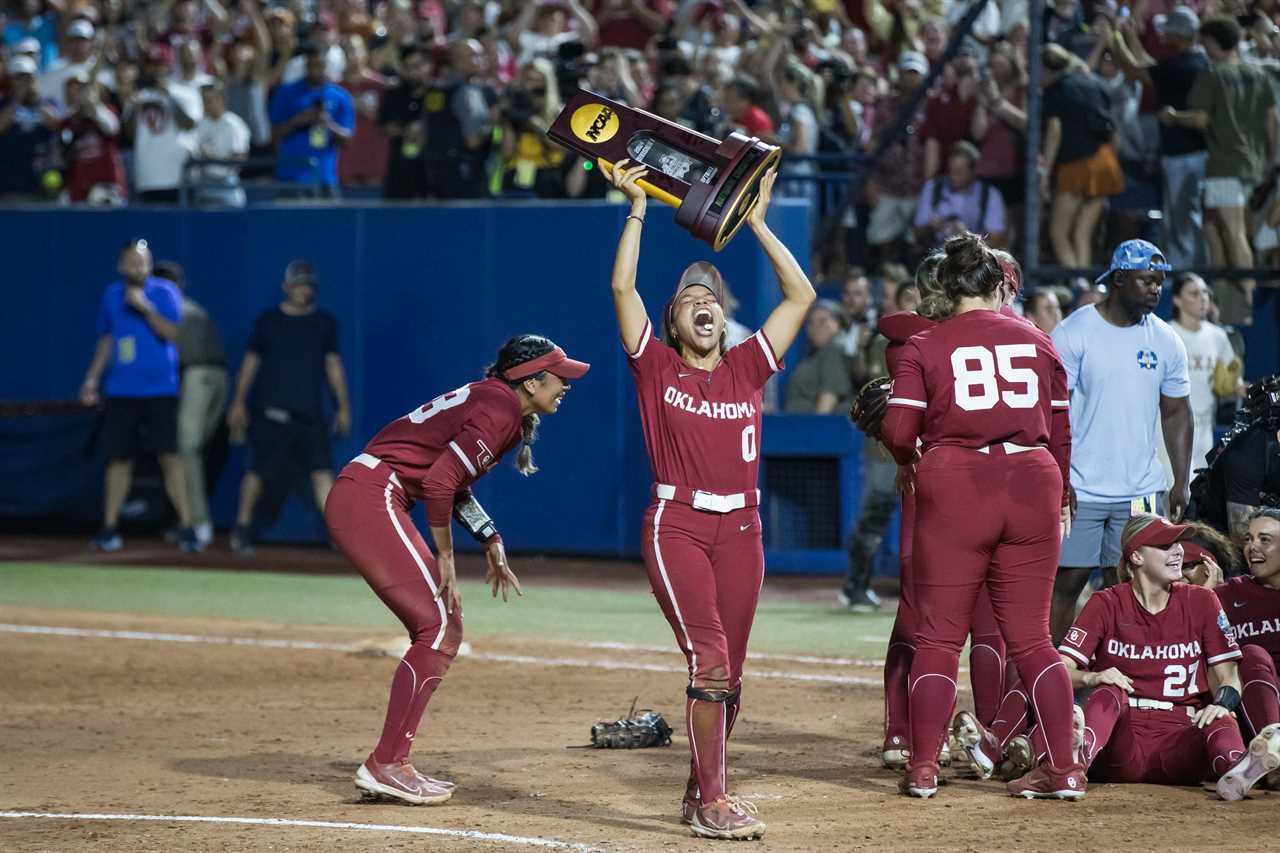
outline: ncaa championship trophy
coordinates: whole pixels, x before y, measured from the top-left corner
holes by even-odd
[[[647,166],[650,174],[636,183],[650,196],[677,208],[676,223],[719,251],[737,232],[758,199],[760,178],[780,160],[780,148],[734,131],[722,142],[659,117],[581,89],[571,97],[547,133],[554,142],[610,168],[624,158]]]

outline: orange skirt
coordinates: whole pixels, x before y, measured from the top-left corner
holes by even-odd
[[[1125,185],[1125,177],[1114,148],[1110,143],[1103,145],[1089,157],[1062,164],[1057,167],[1055,186],[1057,192],[1070,193],[1090,198],[1113,196],[1123,192]]]

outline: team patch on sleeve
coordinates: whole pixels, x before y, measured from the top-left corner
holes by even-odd
[[[1078,649],[1082,648],[1084,642],[1088,634],[1087,630],[1075,627],[1071,627],[1065,637],[1064,642],[1070,644]]]
[[[1237,644],[1232,634],[1231,627],[1228,618],[1223,610],[1219,609],[1217,620],[1218,626],[1224,635],[1230,647],[1235,647]]]

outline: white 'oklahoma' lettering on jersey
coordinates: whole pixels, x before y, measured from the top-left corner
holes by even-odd
[[[1114,656],[1136,660],[1170,660],[1193,657],[1198,657],[1203,653],[1199,640],[1188,642],[1156,646],[1146,645],[1140,648],[1135,644],[1122,642],[1114,638],[1109,638],[1107,642],[1107,652]]]
[[[693,414],[720,420],[735,420],[755,417],[757,410],[752,403],[722,403],[703,400],[695,407],[693,395],[682,392],[671,386],[667,386],[663,396],[664,402],[671,406]]]

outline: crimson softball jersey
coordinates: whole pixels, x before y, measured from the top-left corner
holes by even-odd
[[[1018,319],[992,311],[978,310],[960,314],[911,338],[903,347],[894,371],[893,391],[888,406],[915,409],[925,413],[920,436],[926,452],[932,446],[949,445],[976,449],[1003,442],[1029,447],[1050,445],[1053,409],[1066,410],[1069,406],[1065,370],[1049,338],[1033,326]]]
[[[443,453],[453,453],[467,473],[462,485],[470,483],[484,474],[521,441],[521,405],[516,393],[503,381],[491,378],[469,384],[436,398],[389,424],[376,434],[363,451],[389,465],[397,474],[408,496],[416,500],[423,500],[423,482],[432,466]]]
[[[1098,673],[1113,666],[1133,681],[1133,697],[1198,707],[1210,702],[1207,667],[1243,657],[1217,598],[1210,590],[1182,583],[1174,583],[1166,609],[1156,614],[1149,613],[1136,599],[1130,582],[1094,593],[1060,644],[1059,651],[1082,666]]]
[[[1241,645],[1258,645],[1268,653],[1276,664],[1280,668],[1280,591],[1264,585],[1250,576],[1237,576],[1216,587],[1215,591],[1228,620],[1232,637]]]
[[[690,366],[676,352],[654,336],[651,323],[647,321],[637,350],[628,357],[636,387],[643,432],[656,482],[722,494],[750,492],[758,485],[762,390],[767,380],[781,368],[781,363],[761,330],[728,351],[711,372]]]

